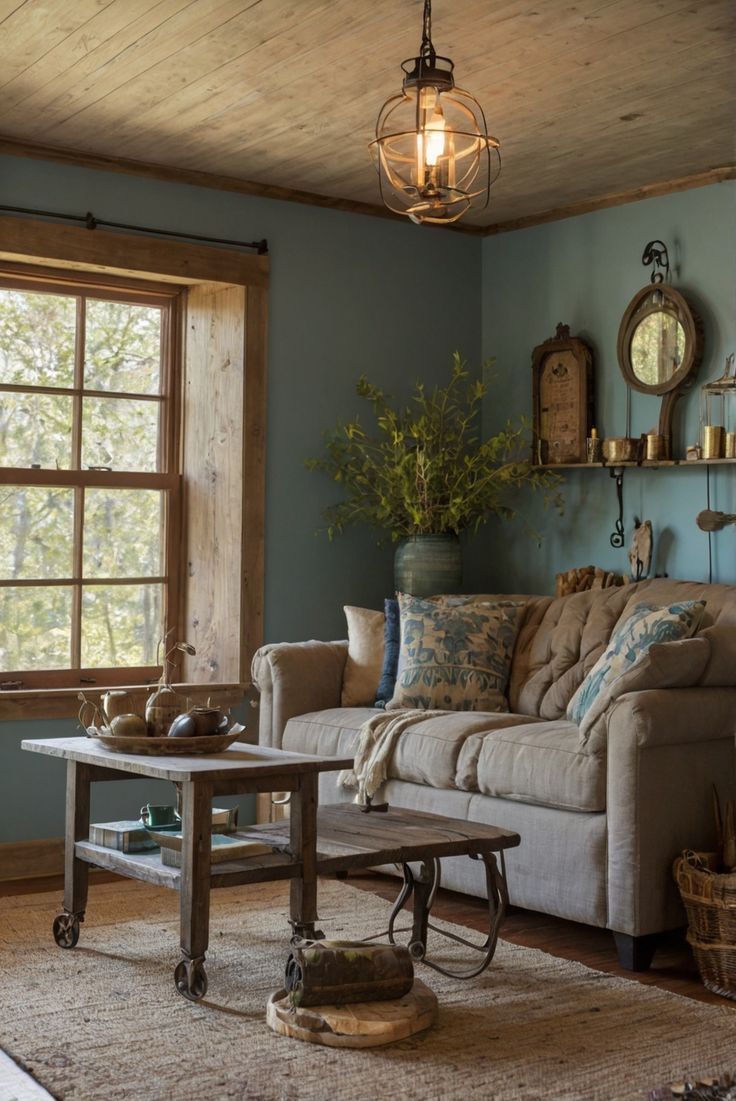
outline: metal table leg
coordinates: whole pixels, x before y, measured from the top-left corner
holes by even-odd
[[[501,868],[499,868],[493,852],[469,854],[472,859],[481,859],[485,867],[488,902],[488,935],[483,944],[479,945],[467,939],[433,925],[429,919],[432,904],[441,880],[441,871],[439,858],[422,862],[420,874],[416,877],[407,863],[403,865],[404,882],[389,919],[388,937],[391,943],[395,943],[395,921],[404,904],[413,892],[413,921],[409,950],[413,958],[421,961],[438,972],[453,978],[468,979],[481,974],[489,965],[495,952],[499,930],[506,912],[508,901],[503,855],[501,851]],[[478,965],[464,970],[453,970],[437,964],[426,956],[426,946],[428,929],[483,954],[483,958]]]

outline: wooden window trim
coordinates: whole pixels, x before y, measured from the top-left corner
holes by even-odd
[[[250,660],[263,639],[266,369],[267,301],[269,274],[268,257],[224,248],[157,240],[146,236],[84,229],[18,217],[0,217],[0,257],[14,276],[22,274],[34,280],[49,278],[49,265],[62,270],[65,281],[79,285],[105,283],[111,288],[129,285],[135,292],[155,294],[150,281],[163,281],[165,294],[204,284],[243,287],[246,306],[243,358],[244,362],[242,424],[241,562],[235,562],[240,588],[239,652],[230,668],[236,677],[222,677],[216,669],[210,678],[200,675],[188,678],[186,662],[181,669],[187,683],[187,694],[194,698],[210,696],[221,703],[232,704],[242,699],[249,686]],[[0,692],[0,720],[53,718],[77,715],[76,689],[43,689]],[[185,609],[188,600],[186,570],[181,570],[181,589],[176,595],[178,606]],[[114,484],[114,472],[95,472],[95,484]],[[71,472],[33,472],[41,481],[51,473],[63,478]],[[180,637],[186,637],[187,623],[179,619]],[[170,518],[184,530],[186,516]],[[184,339],[184,324],[177,327],[177,339]],[[93,699],[103,686],[97,686],[87,694]]]

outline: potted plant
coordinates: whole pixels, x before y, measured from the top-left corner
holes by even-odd
[[[449,383],[429,390],[418,381],[409,405],[394,409],[387,394],[362,376],[356,385],[357,394],[371,404],[376,427],[369,433],[358,417],[325,434],[326,456],[307,460],[307,467],[327,473],[346,491],[343,499],[323,510],[328,538],[332,539],[350,524],[363,523],[387,532],[398,545],[395,558],[396,589],[419,596],[458,590],[463,576],[459,533],[476,530],[491,516],[513,518],[519,489],[525,486],[543,490],[561,508],[560,496],[554,492],[560,477],[530,464],[529,424],[525,417],[484,440],[480,433],[481,404],[489,388],[485,363],[481,377],[473,377],[458,352],[453,353]]]

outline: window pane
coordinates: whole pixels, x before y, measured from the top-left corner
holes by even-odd
[[[0,384],[6,384],[72,387],[74,377],[74,355],[76,316],[76,299],[72,297],[19,291],[0,288]]]
[[[0,398],[0,466],[29,467],[36,465],[41,467],[67,469],[71,466],[72,398],[44,394],[1,393]]]
[[[154,490],[124,490],[88,489],[85,495],[84,540],[84,560],[83,569],[85,577],[106,577],[157,576],[161,574],[161,540],[163,492]]]
[[[86,313],[85,374],[85,388],[133,393],[156,394],[160,392],[161,331],[161,311],[158,307],[140,306],[110,301],[88,300]]]
[[[138,401],[125,399],[85,398],[83,407],[82,448],[82,467],[103,466],[115,470],[155,472],[158,468],[157,455],[159,403],[155,401]]]
[[[47,579],[70,578],[73,567],[73,543],[74,491],[69,489],[6,486],[0,489],[0,576],[4,579]]]
[[[50,588],[18,587],[0,588],[0,669],[4,671],[62,669],[70,667],[72,588],[59,586]]]
[[[82,667],[117,667],[155,665],[157,640],[162,636],[162,587],[158,585],[138,585],[98,586],[85,586],[82,598]]]

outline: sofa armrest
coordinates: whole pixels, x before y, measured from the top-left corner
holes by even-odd
[[[736,688],[695,688],[661,689],[630,693],[617,699],[607,716],[608,927],[637,936],[684,924],[686,919],[672,877],[672,862],[685,848],[712,850],[715,839],[712,806],[712,788],[715,783],[722,801],[736,797]]]
[[[654,689],[626,694],[614,702],[607,715],[607,740],[609,756],[617,750],[617,740],[624,734],[635,737],[638,747],[680,744],[729,738],[736,749],[736,687],[697,687]]]
[[[252,664],[252,679],[260,694],[259,743],[277,748],[281,747],[284,728],[289,719],[301,714],[340,706],[343,675],[348,649],[347,641],[327,642],[312,640],[307,642],[271,644],[260,648],[254,656]]]

